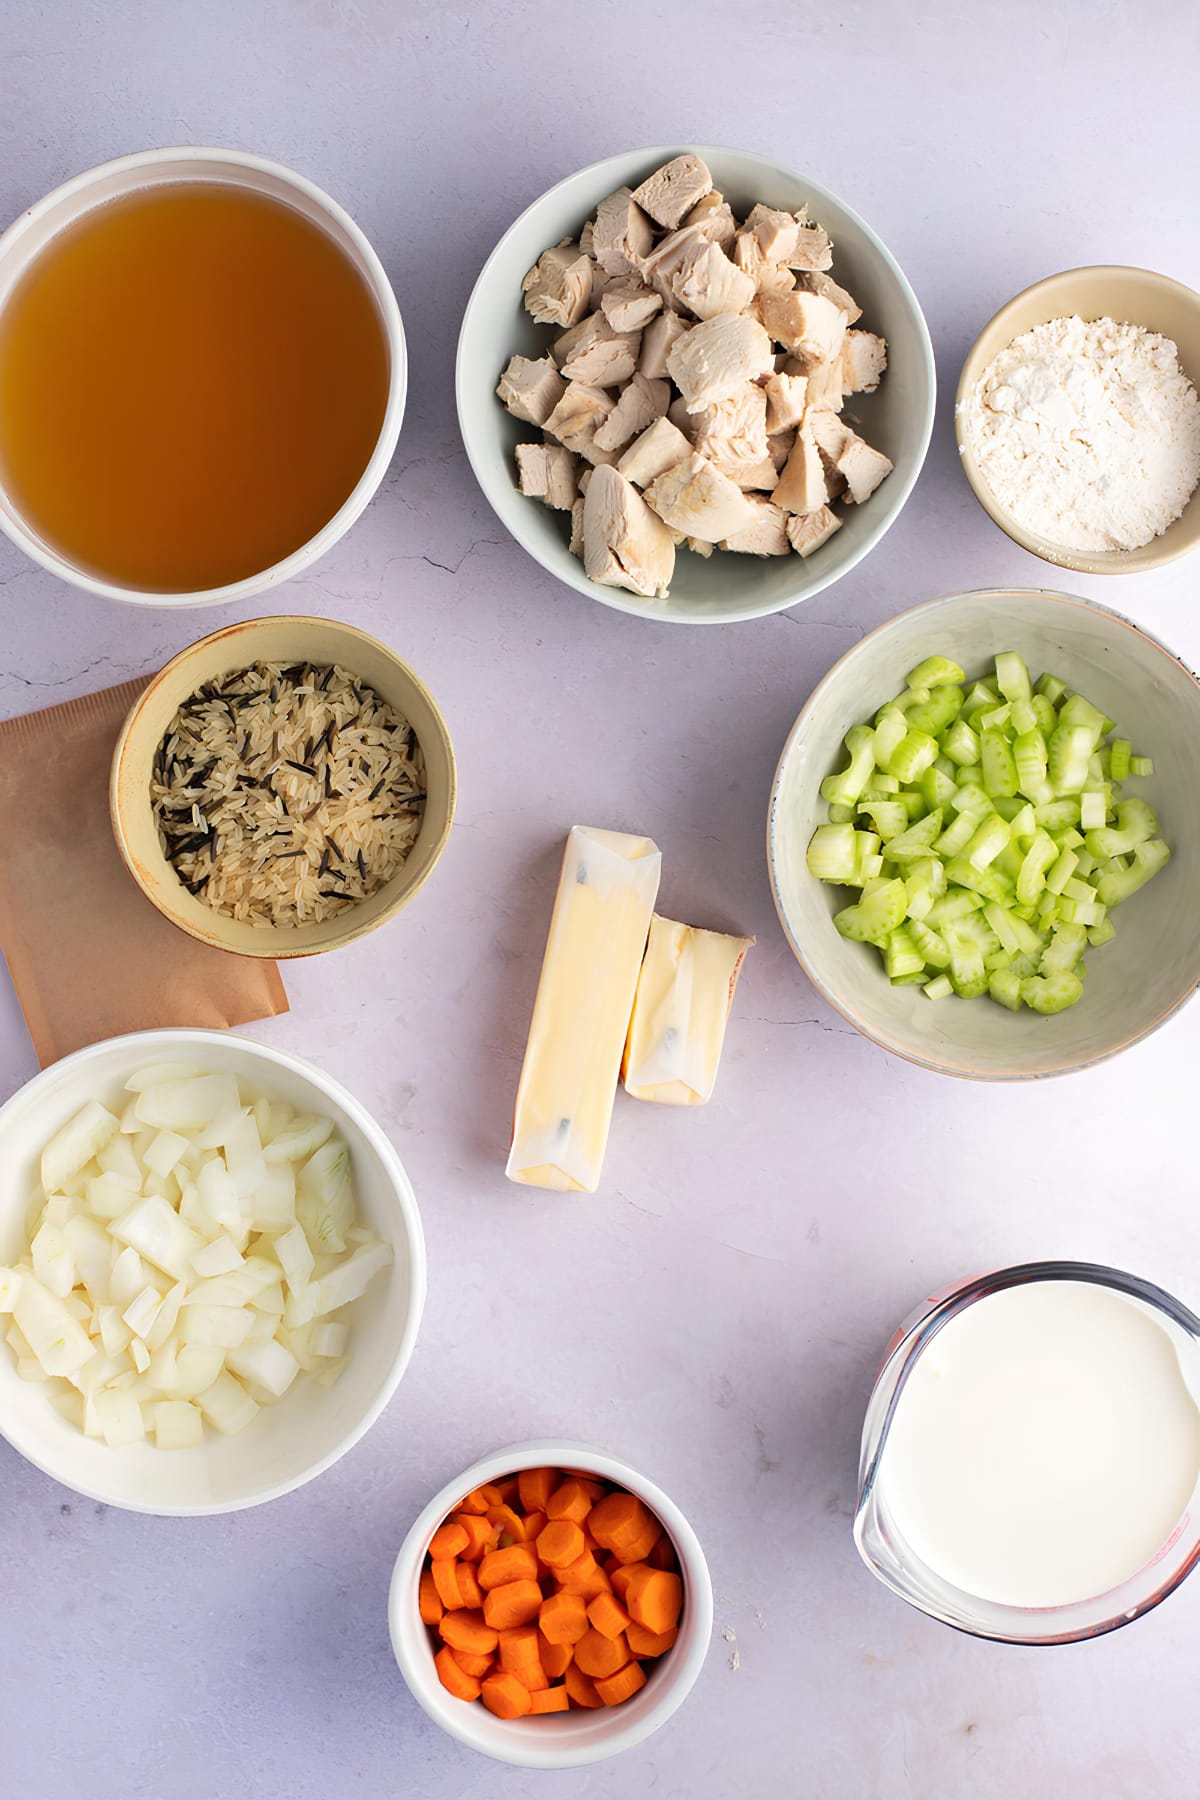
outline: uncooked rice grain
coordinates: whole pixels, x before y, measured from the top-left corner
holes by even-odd
[[[425,802],[425,762],[413,727],[365,683],[341,667],[259,663],[206,684],[179,708],[156,755],[150,791],[160,843],[184,886],[215,910],[256,926],[299,926],[333,918],[378,891],[402,867],[419,835]]]

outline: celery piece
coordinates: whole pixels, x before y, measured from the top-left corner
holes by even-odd
[[[965,679],[964,671],[954,662],[940,655],[930,655],[910,672],[906,678],[910,686],[932,688],[948,684],[962,684]]]
[[[895,987],[916,986],[924,986],[926,978],[926,972],[923,968],[920,972],[909,973],[891,978],[891,985]]]
[[[923,773],[931,767],[938,753],[938,743],[936,738],[923,731],[910,728],[889,759],[889,770],[905,784],[915,783]]]
[[[1003,847],[991,865],[995,870],[1007,878],[1012,886],[1015,900],[1015,886],[1024,863],[1024,848],[1011,836],[1010,841]]]
[[[1076,901],[1090,902],[1094,900],[1094,889],[1085,881],[1075,876],[1067,880],[1062,891],[1063,897]],[[1077,867],[1079,860],[1077,855]]]
[[[855,810],[853,806],[830,805],[828,808],[829,822],[833,824],[842,824],[853,823],[855,816]]]
[[[1048,830],[1060,830],[1077,825],[1080,817],[1080,806],[1077,799],[1057,799],[1045,804],[1035,804],[1035,812],[1038,825]]]
[[[978,892],[987,900],[998,901],[1007,904],[1013,896],[1013,883],[992,868],[976,869],[963,857],[953,857],[946,863],[947,882]]]
[[[831,804],[852,805],[857,801],[873,770],[875,733],[867,726],[853,726],[843,741],[851,759],[846,769],[822,780],[819,791],[822,798]]]
[[[1035,915],[1039,922],[1048,928],[1057,920],[1060,903],[1059,897],[1048,889],[1044,889],[1038,900]]]
[[[947,939],[954,933],[977,945],[986,959],[996,953],[1007,955],[998,936],[987,921],[984,912],[977,911],[965,916],[951,927]]]
[[[958,766],[957,772],[960,785],[966,785],[981,786],[982,780],[982,766],[978,763]]]
[[[879,872],[876,865],[882,863],[878,855],[881,841],[876,833],[864,830],[855,831],[856,868],[852,877],[848,878],[847,884],[861,887]]]
[[[1001,945],[989,953],[985,953],[984,960],[985,971],[989,977],[998,970],[1008,968],[1011,963],[1011,956]]]
[[[1032,690],[1029,673],[1022,657],[1017,652],[1002,652],[995,655],[995,668],[996,684],[1007,701],[1029,700]]]
[[[983,788],[989,796],[1016,796],[1018,784],[1018,775],[1013,753],[1002,731],[989,725],[981,733],[981,764],[983,772]]]
[[[1061,896],[1066,884],[1077,868],[1078,860],[1073,850],[1063,849],[1046,877],[1046,887],[1056,895]]]
[[[896,796],[897,800],[905,807],[909,823],[911,823],[925,816],[929,809],[919,788],[903,788]]]
[[[1151,777],[1154,773],[1154,766],[1152,758],[1148,756],[1133,755],[1130,759],[1130,775],[1138,777]]]
[[[891,798],[900,793],[900,783],[897,777],[887,772],[876,770],[872,774],[860,796],[863,800]]]
[[[927,998],[934,1000],[944,999],[952,995],[954,991],[952,982],[946,975],[939,975],[932,980],[924,984],[924,992]]]
[[[912,939],[925,964],[938,969],[946,969],[950,960],[950,952],[944,937],[930,928],[919,920],[912,920],[909,926]]]
[[[1084,843],[1079,847],[1073,846],[1077,857],[1077,868],[1076,873],[1078,877],[1085,880],[1094,872],[1098,865],[1098,861]]]
[[[1089,927],[1093,927],[1101,923],[1107,914],[1107,908],[1099,902],[1093,901],[1086,902],[1075,898],[1064,898],[1060,903],[1060,917],[1064,922]]]
[[[910,729],[923,731],[937,738],[958,718],[962,704],[961,690],[956,686],[936,686],[924,702],[905,709],[906,718]]]
[[[1010,842],[1011,827],[997,814],[993,813],[981,822],[964,849],[966,859],[976,871],[986,869]]]
[[[981,680],[974,683],[964,696],[962,707],[962,717],[967,719],[983,708],[994,707],[1000,703],[1000,694],[988,680]]]
[[[1048,745],[1048,776],[1056,794],[1060,796],[1078,794],[1088,779],[1088,765],[1095,738],[1089,727],[1083,725],[1063,723],[1061,719]]]
[[[959,855],[973,835],[977,824],[976,816],[968,812],[964,812],[957,815],[953,822],[936,841],[933,847],[938,854],[944,857],[953,857]]]
[[[972,727],[980,732],[991,730],[998,730],[1008,724],[1011,714],[1011,706],[1006,702],[996,708],[981,710]]]
[[[998,968],[989,975],[988,992],[990,998],[1014,1012],[1019,1011],[1021,1006],[1021,979],[1010,967]]]
[[[1035,731],[1020,734],[1015,738],[1011,752],[1015,765],[1018,791],[1036,803],[1039,794],[1048,794],[1049,786],[1047,774],[1047,743],[1041,732]]]
[[[1039,729],[1039,715],[1029,699],[1017,699],[1011,703],[1010,718],[1014,734],[1021,734]]]
[[[1084,844],[1085,840],[1078,830],[1071,826],[1067,826],[1062,828],[1052,827],[1049,832],[1060,852],[1069,850],[1074,851]]]
[[[1154,839],[1149,842],[1136,845],[1133,851],[1133,864],[1122,872],[1116,871],[1103,875],[1097,884],[1097,898],[1107,907],[1115,906],[1131,896],[1164,867],[1170,859],[1170,849],[1162,839]]]
[[[926,922],[940,932],[944,926],[969,914],[985,905],[983,898],[977,894],[960,888],[950,891],[937,901],[926,916]]]
[[[1109,772],[1112,780],[1118,782],[1125,780],[1131,772],[1132,740],[1117,737],[1112,740],[1110,748]]]
[[[908,733],[909,725],[904,713],[893,706],[887,706],[878,718],[874,735],[874,760],[878,768],[890,772],[891,757]]]
[[[1043,696],[1052,704],[1056,705],[1067,694],[1067,684],[1049,672],[1045,672],[1038,679],[1035,685],[1036,694]]]
[[[1112,727],[1112,721],[1079,693],[1071,693],[1063,703],[1059,712],[1059,726],[1071,729],[1078,729],[1089,734],[1091,738],[1091,747],[1094,748]]]
[[[975,783],[963,782],[955,791],[952,802],[955,813],[969,813],[978,818],[986,817],[995,810],[991,798],[981,786]]]
[[[1103,792],[1095,790],[1087,790],[1080,796],[1080,823],[1086,833],[1104,827],[1107,819],[1107,808]]]
[[[857,814],[869,816],[878,835],[885,844],[906,830],[908,823],[907,810],[899,800],[860,802],[857,807]]]
[[[1010,923],[1010,916],[1005,908],[998,903],[992,903],[984,908],[984,916],[998,937],[1007,958],[1017,953],[1019,948],[1017,937]]]
[[[1057,712],[1052,702],[1042,694],[1035,693],[1030,703],[1036,722],[1036,727],[1048,742],[1057,724]],[[1018,726],[1019,731],[1024,728]]]
[[[1093,946],[1099,947],[1111,941],[1116,935],[1115,928],[1105,907],[1104,918],[1096,925],[1088,929],[1087,934],[1089,943]]]
[[[1082,926],[1061,922],[1054,926],[1050,942],[1042,952],[1039,964],[1039,974],[1046,976],[1073,968],[1086,948],[1086,931]]]
[[[923,798],[930,809],[945,807],[956,790],[956,782],[935,766],[931,766],[921,775],[919,786]]]
[[[883,948],[885,971],[892,982],[911,976],[924,974],[924,961],[909,930],[900,925],[889,936]]]
[[[1012,822],[1017,816],[1026,802],[1019,796],[997,796],[992,799],[991,803],[997,813],[1007,822]]]
[[[1033,839],[1038,829],[1035,810],[1029,802],[1025,802],[1009,820],[1014,839],[1029,841]]]
[[[808,845],[806,860],[809,873],[824,881],[844,883],[853,881],[858,865],[857,833],[850,823],[828,823],[817,827]]]
[[[1048,977],[1038,976],[1023,979],[1020,986],[1021,1000],[1033,1010],[1043,1014],[1054,1014],[1064,1010],[1077,1002],[1082,994],[1082,983],[1077,975],[1065,970]]]
[[[1086,832],[1086,844],[1097,858],[1128,854],[1139,844],[1144,843],[1155,837],[1158,831],[1157,815],[1147,802],[1136,796],[1118,802],[1116,809],[1116,823],[1114,827],[1101,826]]]
[[[941,829],[943,815],[940,809],[936,809],[887,842],[887,855],[889,859],[899,862],[918,858],[927,857]]]
[[[857,903],[838,912],[834,917],[835,926],[842,936],[853,941],[868,941],[882,944],[901,923],[905,915],[906,897],[904,882],[896,879],[882,884]]]
[[[987,991],[988,975],[984,965],[984,954],[978,945],[955,929],[948,936],[948,947],[950,952],[949,977],[955,992],[961,997],[968,998],[978,997]]]
[[[881,875],[885,859],[880,855],[876,854],[862,857],[860,864],[859,873],[862,884]]]
[[[960,718],[947,732],[942,741],[942,752],[961,767],[977,764],[980,756],[980,739],[971,726]]]

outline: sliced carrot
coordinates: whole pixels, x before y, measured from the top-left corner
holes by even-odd
[[[461,1526],[467,1532],[468,1544],[460,1556],[465,1560],[476,1562],[497,1544],[498,1532],[485,1515],[459,1513],[454,1516],[453,1522]]]
[[[630,1650],[634,1656],[652,1658],[662,1655],[674,1645],[678,1635],[678,1627],[672,1627],[668,1632],[656,1633],[648,1630],[635,1621],[631,1621],[627,1628],[626,1635]]]
[[[460,1608],[464,1603],[458,1582],[458,1565],[453,1559],[433,1561],[431,1565],[432,1578],[438,1594],[446,1608],[450,1610]]]
[[[505,1494],[503,1488],[498,1483],[488,1483],[482,1485],[478,1491],[483,1495],[489,1507],[503,1504],[505,1500]]]
[[[534,1543],[547,1521],[544,1511],[537,1511],[525,1514],[523,1522],[525,1530],[525,1542]]]
[[[468,1546],[468,1533],[461,1525],[451,1521],[445,1523],[434,1533],[429,1546],[429,1554],[432,1560],[453,1560]]]
[[[594,1506],[588,1518],[589,1530],[601,1546],[617,1555],[623,1563],[644,1560],[663,1532],[659,1521],[637,1497],[627,1492],[616,1492],[606,1496]]]
[[[538,1632],[536,1626],[526,1626],[504,1631],[499,1634],[499,1652],[501,1668],[516,1675],[529,1692],[540,1691],[549,1685],[549,1678],[540,1660]]]
[[[456,1566],[456,1577],[463,1606],[474,1609],[482,1606],[482,1592],[475,1565],[460,1561]]]
[[[575,1649],[571,1643],[552,1643],[539,1633],[539,1661],[548,1678],[554,1680],[562,1677],[573,1659]]]
[[[561,1569],[576,1562],[583,1556],[585,1549],[584,1537],[579,1525],[568,1519],[550,1520],[538,1535],[536,1541],[537,1556],[552,1569]]]
[[[482,1684],[482,1697],[484,1705],[496,1716],[503,1719],[516,1719],[531,1713],[532,1703],[530,1693],[514,1675],[508,1672],[491,1674]]]
[[[526,1513],[545,1510],[550,1495],[559,1484],[560,1479],[557,1471],[551,1468],[541,1467],[521,1471],[518,1477],[519,1502]]]
[[[541,1589],[534,1580],[524,1579],[507,1583],[491,1590],[484,1596],[483,1613],[488,1625],[498,1630],[529,1623],[538,1616],[543,1600]]]
[[[589,1628],[585,1602],[581,1596],[560,1592],[544,1600],[539,1611],[539,1626],[546,1639],[553,1644],[575,1644]]]
[[[605,1706],[613,1706],[623,1703],[644,1686],[647,1678],[640,1665],[634,1660],[610,1677],[597,1680],[596,1691]]]
[[[606,1677],[614,1673],[629,1661],[629,1649],[623,1633],[609,1637],[591,1627],[575,1647],[574,1664],[592,1678]]]
[[[516,1543],[509,1546],[492,1550],[482,1560],[478,1567],[479,1584],[485,1592],[509,1583],[526,1580],[535,1581],[538,1575],[538,1556],[532,1545]]]
[[[602,1593],[593,1598],[588,1605],[587,1614],[592,1626],[606,1637],[615,1638],[630,1624],[630,1616],[626,1610],[612,1594]]]
[[[458,1664],[450,1648],[442,1648],[435,1657],[435,1664],[441,1684],[455,1697],[465,1701],[473,1701],[479,1697],[481,1690],[480,1682],[466,1673]]]
[[[558,1580],[560,1591],[581,1595],[588,1602],[599,1593],[611,1591],[612,1581],[596,1561],[591,1551],[586,1550],[574,1563],[553,1571]]]
[[[598,1500],[612,1490],[609,1484],[595,1477],[585,1470],[564,1467],[562,1473],[564,1477],[577,1480],[589,1494],[593,1501]]]
[[[473,1655],[489,1655],[497,1649],[498,1632],[486,1622],[482,1614],[476,1610],[460,1609],[445,1613],[438,1627],[439,1634],[447,1645],[456,1650],[461,1650]]]
[[[503,1546],[506,1541],[517,1543],[523,1542],[526,1536],[525,1521],[507,1502],[489,1506],[486,1516],[498,1532],[498,1541]]]
[[[665,1632],[677,1625],[682,1606],[682,1582],[676,1573],[650,1568],[636,1570],[625,1589],[624,1602],[633,1619],[651,1631]]]
[[[482,1489],[477,1489],[468,1494],[459,1504],[455,1511],[461,1513],[480,1515],[486,1514],[487,1508],[492,1502],[486,1498]]]
[[[519,1479],[518,1475],[512,1475],[495,1484],[500,1492],[503,1502],[515,1507],[518,1503],[519,1485]]]
[[[492,1670],[495,1658],[491,1655],[477,1655],[458,1649],[452,1649],[451,1654],[464,1672],[479,1681]]]
[[[582,1523],[592,1508],[592,1498],[578,1478],[568,1478],[550,1495],[545,1508],[548,1520],[569,1519],[578,1524]]]
[[[444,1613],[444,1604],[434,1582],[432,1571],[428,1566],[422,1570],[419,1583],[419,1611],[421,1619],[426,1625],[436,1625]]]
[[[674,1547],[667,1533],[664,1530],[646,1558],[653,1567],[669,1571],[677,1571],[679,1566]]]
[[[597,1708],[603,1705],[596,1690],[595,1684],[573,1661],[565,1671],[564,1685],[572,1706],[587,1708]]]
[[[613,1573],[611,1578],[613,1590],[624,1603],[628,1587],[639,1571],[648,1569],[650,1565],[635,1563],[621,1567]]]
[[[531,1713],[535,1715],[563,1712],[569,1710],[569,1697],[565,1686],[556,1686],[531,1694]]]

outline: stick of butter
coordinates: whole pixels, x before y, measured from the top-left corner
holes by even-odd
[[[651,923],[648,946],[637,987],[623,1064],[625,1090],[635,1099],[677,1105],[703,1105],[712,1093],[737,980],[746,952],[756,941],[692,927],[655,915]]]
[[[516,1099],[513,1140],[506,1173],[514,1182],[564,1191],[594,1192],[599,1181],[626,1036],[661,873],[661,852],[649,838],[577,826],[568,835],[550,930]]]

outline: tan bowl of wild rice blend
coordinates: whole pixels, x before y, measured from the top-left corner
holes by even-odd
[[[158,909],[192,936],[235,953],[276,958],[314,954],[348,943],[399,911],[424,883],[446,844],[455,805],[456,777],[452,745],[442,715],[421,681],[386,646],[347,625],[314,618],[282,617],[250,621],[215,633],[179,654],[149,685],[127,718],[113,758],[111,806],[116,842],[135,880]]]

